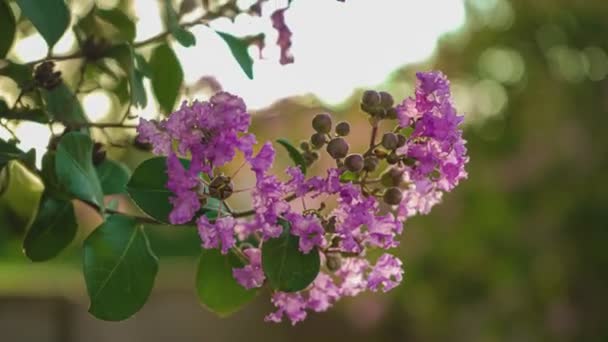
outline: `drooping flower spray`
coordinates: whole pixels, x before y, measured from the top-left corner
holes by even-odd
[[[207,102],[185,103],[165,121],[141,121],[138,129],[140,142],[151,144],[155,153],[167,156],[168,188],[173,194],[171,201],[173,209],[169,217],[172,224],[197,223],[203,249],[217,248],[224,254],[233,253],[242,259],[244,267],[235,267],[232,271],[235,281],[248,290],[268,285],[272,290],[271,300],[277,310],[266,316],[266,321],[279,322],[286,318],[294,324],[306,318],[308,311],[321,312],[327,310],[342,297],[356,295],[366,290],[387,292],[397,286],[403,278],[402,262],[395,256],[385,252],[376,260],[368,260],[370,249],[389,250],[399,245],[398,238],[408,217],[426,213],[467,176],[465,166],[469,159],[460,127],[463,120],[454,107],[447,78],[440,72],[422,72],[417,74],[416,94],[395,105],[392,95],[385,92],[366,91],[362,99],[361,108],[369,117],[371,132],[369,147],[363,152],[352,152],[347,141],[350,129],[348,122],[333,123],[330,114],[318,114],[312,121],[314,132],[309,141],[300,145],[300,165],[286,170],[289,180],[283,181],[268,172],[276,155],[271,142],[264,143],[254,154],[255,136],[248,131],[251,118],[242,99],[228,93],[218,93]],[[251,211],[234,212],[228,204],[233,191],[232,180],[216,169],[230,162],[240,150],[256,178],[255,186],[251,191]],[[272,268],[278,239],[283,239],[278,247],[283,248],[293,242],[297,253],[292,258],[309,261],[289,279]],[[336,199],[336,206],[295,210],[288,202],[305,197],[331,196]],[[322,175],[306,177],[305,168],[315,162],[324,150],[335,162],[335,167],[329,169]],[[210,217],[201,210],[210,203],[218,203],[217,215]],[[380,133],[379,123],[384,120],[395,122],[394,129]],[[190,158],[186,164],[179,158]],[[307,269],[311,262],[313,271]]]

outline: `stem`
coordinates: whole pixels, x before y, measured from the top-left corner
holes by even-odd
[[[118,214],[131,217],[136,219],[141,222],[148,223],[159,224],[159,222],[151,218],[137,215],[134,215],[116,210],[105,208],[105,212],[113,214]]]
[[[132,124],[126,124],[118,122],[110,123],[101,123],[89,122],[75,123],[61,122],[62,124],[75,128],[80,128],[89,127],[102,129],[107,128],[113,128],[132,129],[136,129],[138,125]]]
[[[189,28],[200,24],[207,25],[212,20],[221,17],[224,10],[231,8],[229,1],[228,3],[219,8],[217,12],[207,12],[200,17],[192,21],[183,23],[179,25],[182,28]],[[70,54],[57,56],[49,55],[43,58],[26,63],[24,64],[28,66],[35,65],[46,60],[62,61],[86,57],[80,49]],[[133,43],[133,48],[140,48],[162,40],[169,36],[172,32],[168,30],[151,37],[138,42]],[[115,47],[111,46],[108,49]]]
[[[236,218],[251,216],[251,215],[255,214],[255,210],[253,209],[249,209],[249,210],[237,212],[233,212],[233,217]],[[298,197],[294,194],[292,194],[284,198],[285,201],[290,202],[296,199]]]
[[[377,122],[374,122],[372,126],[372,129],[369,148],[368,152],[370,152],[373,150],[376,145],[376,143],[375,142],[378,131],[378,127]]]
[[[20,142],[20,140],[12,129],[5,123],[1,121],[0,122],[0,126],[2,127],[11,134],[12,138],[17,142]]]

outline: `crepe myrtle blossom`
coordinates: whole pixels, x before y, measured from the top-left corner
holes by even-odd
[[[203,249],[219,249],[222,254],[233,253],[241,259],[242,267],[232,267],[232,275],[236,283],[248,290],[271,286],[271,301],[276,310],[266,316],[265,321],[280,322],[285,319],[295,324],[305,319],[308,313],[326,311],[343,297],[355,296],[365,291],[388,291],[399,285],[403,278],[402,262],[392,253],[367,253],[372,250],[389,250],[398,246],[404,223],[413,215],[426,214],[467,176],[465,166],[469,159],[460,126],[464,118],[453,106],[448,79],[440,71],[418,73],[415,94],[396,104],[391,95],[385,92],[367,91],[362,95],[361,110],[369,116],[371,127],[370,146],[361,151],[351,151],[347,140],[351,128],[347,122],[333,123],[330,114],[319,114],[312,119],[313,134],[296,149],[298,166],[288,167],[282,175],[271,173],[277,151],[269,141],[257,146],[256,137],[248,131],[252,119],[242,99],[230,93],[220,92],[207,101],[184,102],[179,109],[163,120],[140,120],[137,140],[151,145],[152,152],[166,156],[167,186],[171,193],[169,221],[174,225],[196,223]],[[318,254],[319,272],[296,292],[286,292],[281,288],[275,288],[266,269],[265,246],[270,240],[285,237],[297,240],[291,252],[302,257]],[[228,177],[218,168],[233,162],[238,153],[245,164],[235,168],[249,168],[255,177],[255,186],[242,191],[249,191],[251,210],[235,211],[229,205],[239,171]],[[334,166],[317,175],[307,176],[303,170],[321,158],[331,158]],[[392,121],[393,127],[383,132],[379,127],[389,127]],[[374,261],[368,255],[380,255]]]

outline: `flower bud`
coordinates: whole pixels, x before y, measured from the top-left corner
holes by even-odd
[[[377,167],[379,163],[379,159],[374,156],[369,156],[364,158],[364,170],[369,172],[373,172]]]
[[[384,159],[386,157],[387,153],[384,151],[380,149],[374,149],[373,154],[377,157],[381,159]]]
[[[103,144],[97,142],[93,144],[92,161],[95,166],[96,166],[100,165],[106,158],[106,152],[103,147]]]
[[[328,253],[326,256],[326,265],[329,270],[333,272],[337,271],[341,267],[342,263],[341,256],[339,253]]]
[[[345,160],[345,165],[348,170],[352,172],[358,172],[362,170],[364,166],[364,160],[361,154],[352,154],[348,156],[347,156]]]
[[[60,84],[62,80],[60,71],[54,71],[55,64],[51,61],[45,61],[37,66],[34,71],[34,79],[37,85],[47,90],[51,90]]]
[[[343,122],[338,123],[335,128],[335,131],[337,135],[342,136],[347,136],[350,132],[350,125],[346,122],[343,121]]]
[[[406,137],[400,134],[398,135],[397,136],[398,140],[397,145],[398,148],[403,146],[405,145],[407,141]]]
[[[212,179],[209,185],[209,195],[215,198],[222,200],[228,198],[232,195],[233,191],[233,186],[230,178],[223,175],[219,175]]]
[[[325,144],[327,141],[327,139],[325,135],[321,133],[316,133],[312,135],[310,139],[310,142],[314,148],[320,148],[325,145]]]
[[[380,101],[380,106],[386,109],[390,109],[394,105],[394,101],[393,97],[389,93],[382,91],[380,93],[379,91]]]
[[[331,130],[332,125],[332,121],[330,115],[326,114],[318,114],[313,118],[312,122],[312,126],[316,132],[321,133],[329,133]]]
[[[393,151],[386,157],[386,161],[390,164],[396,164],[400,159],[400,157]]]
[[[373,90],[368,90],[363,93],[362,100],[362,104],[363,104],[367,107],[373,107],[378,106],[381,102],[381,97],[379,93]]]
[[[342,138],[338,137],[333,139],[328,143],[327,148],[327,152],[335,159],[340,159],[345,157],[348,153],[349,147],[346,141]]]
[[[397,148],[398,144],[398,139],[397,135],[391,132],[388,132],[383,135],[381,142],[382,146],[388,150],[393,150]]]
[[[300,148],[304,151],[309,151],[310,149],[310,144],[306,141],[302,141],[300,144]]]
[[[389,188],[384,192],[383,199],[386,204],[392,205],[396,205],[400,203],[402,199],[402,193],[400,189],[396,187],[393,187]]]

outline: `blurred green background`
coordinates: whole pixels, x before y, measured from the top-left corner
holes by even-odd
[[[198,307],[192,285],[199,244],[196,232],[153,228],[152,245],[161,257],[161,268],[151,300],[137,316],[123,323],[106,323],[87,316],[84,284],[80,270],[80,250],[78,241],[56,261],[32,265],[21,253],[19,224],[5,220],[0,228],[0,331],[11,341],[31,340],[66,341],[161,341],[171,339],[189,341],[263,341],[334,341],[340,338],[361,341],[608,341],[607,311],[608,303],[608,180],[608,2],[601,0],[467,0],[465,27],[442,37],[434,57],[420,65],[411,65],[391,75],[383,89],[389,89],[399,97],[411,93],[414,71],[431,68],[443,70],[452,81],[457,107],[467,115],[465,133],[470,153],[469,178],[427,216],[409,219],[397,253],[404,259],[405,277],[401,286],[389,293],[368,295],[342,301],[329,313],[313,314],[299,326],[263,324],[262,317],[270,308],[267,295],[259,297],[254,304],[229,319],[218,319]],[[365,144],[368,138],[364,117],[358,110],[358,97],[354,96],[338,108],[329,108],[308,97],[290,98],[254,115],[254,130],[263,138],[273,139],[278,132],[294,140],[305,139],[310,134],[309,123],[314,114],[325,109],[355,123],[352,144]],[[139,151],[109,148],[109,155],[133,167],[149,156]],[[92,229],[96,220],[80,208],[82,226]],[[275,169],[279,171],[289,163],[284,154]],[[88,229],[81,229],[80,242]]]

